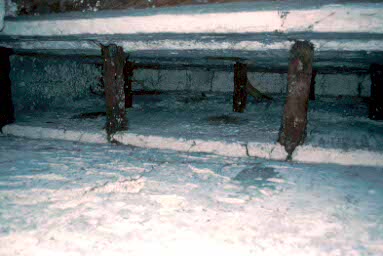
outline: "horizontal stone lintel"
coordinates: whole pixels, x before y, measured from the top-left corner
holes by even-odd
[[[156,58],[159,64],[163,59],[171,58],[185,60],[210,62],[214,59],[224,62],[240,60],[249,64],[256,64],[262,67],[283,68],[287,66],[288,52],[295,40],[309,40],[315,47],[314,67],[332,66],[347,69],[368,69],[369,64],[382,61],[383,45],[383,3],[355,2],[340,4],[331,4],[319,5],[312,1],[300,4],[284,5],[268,2],[258,2],[193,6],[178,8],[167,8],[121,11],[104,11],[92,13],[72,13],[44,15],[35,17],[6,18],[4,28],[0,33],[0,46],[11,48],[20,53],[36,53],[40,54],[96,56],[100,54],[100,45],[116,44],[123,47],[125,52],[134,59]]]

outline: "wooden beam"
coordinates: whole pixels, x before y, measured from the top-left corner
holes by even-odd
[[[12,50],[7,48],[0,48],[0,130],[4,126],[15,121],[14,113],[14,109],[12,101],[11,85],[11,81],[9,75],[11,67],[9,57],[12,53]]]
[[[247,92],[246,88],[247,82],[247,65],[245,64],[239,63],[237,62],[234,66],[234,84],[233,105],[233,111],[242,113],[245,110],[247,102]]]
[[[308,104],[310,91],[310,87],[312,75],[312,64],[314,52],[313,45],[306,41],[298,41],[293,46],[290,52],[290,56],[288,72],[288,93],[284,109],[283,119],[278,142],[283,145],[288,155],[288,159],[290,159],[293,152],[298,145],[303,144],[306,134],[307,118]]]
[[[106,129],[108,136],[109,141],[115,132],[127,129],[127,123],[125,107],[124,80],[124,76],[123,72],[125,61],[125,56],[123,50],[123,48],[113,44],[107,46],[102,46],[102,54],[104,61],[103,70],[104,84],[105,88],[106,106]]]
[[[371,93],[369,109],[369,118],[373,120],[383,120],[383,65],[376,64],[372,64],[370,68],[371,82]]]
[[[133,62],[127,61],[126,62],[124,66],[124,77],[125,83],[124,87],[125,97],[125,108],[131,108],[133,105],[133,97],[132,88],[133,78],[135,66]]]

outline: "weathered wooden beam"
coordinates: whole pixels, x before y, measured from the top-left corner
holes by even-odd
[[[318,71],[314,70],[313,69],[312,74],[310,86],[310,91],[309,100],[315,100],[315,90],[316,78],[317,72]]]
[[[245,110],[247,102],[247,92],[246,88],[247,82],[247,65],[245,64],[239,63],[237,62],[234,66],[234,84],[233,105],[233,111],[242,113]]]
[[[369,109],[369,118],[373,120],[383,120],[383,65],[376,64],[372,64],[370,68],[371,82],[371,93]]]
[[[310,90],[310,86],[312,75],[312,64],[314,52],[313,46],[310,42],[304,41],[298,41],[293,46],[290,52],[290,56],[288,72],[288,93],[284,109],[283,119],[278,142],[283,145],[288,155],[288,159],[290,159],[293,152],[298,145],[303,144],[306,135],[307,117],[308,106]]]
[[[0,130],[3,126],[15,121],[14,113],[14,109],[12,101],[11,85],[11,81],[9,75],[11,67],[9,57],[12,53],[12,50],[7,48],[0,48]]]
[[[126,62],[124,66],[124,77],[125,83],[124,87],[125,97],[125,108],[131,108],[133,105],[133,98],[132,87],[134,71],[135,66],[133,62],[127,61]]]
[[[124,53],[123,48],[113,44],[107,46],[102,46],[102,54],[104,61],[103,70],[104,84],[105,88],[106,106],[106,130],[108,135],[108,139],[111,140],[111,135],[118,131],[125,130],[127,129],[127,123],[125,107],[124,80],[124,75],[123,71],[125,62],[125,57]]]

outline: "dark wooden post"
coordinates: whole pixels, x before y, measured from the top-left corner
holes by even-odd
[[[15,121],[14,112],[14,108],[12,102],[11,85],[11,81],[9,76],[11,65],[10,67],[10,62],[9,57],[12,53],[12,50],[7,48],[0,48],[0,130],[4,126]]]
[[[371,93],[369,109],[369,118],[373,120],[383,120],[383,65],[376,64],[372,64],[370,67],[371,83]]]
[[[127,124],[125,106],[124,81],[124,76],[123,71],[125,62],[125,58],[123,48],[113,44],[107,46],[102,46],[102,54],[104,61],[103,71],[105,91],[106,103],[106,130],[108,135],[108,139],[111,140],[111,135],[118,131],[125,130],[127,129]]]
[[[290,56],[288,72],[288,93],[284,109],[283,119],[281,129],[279,136],[279,142],[284,145],[285,149],[288,154],[288,159],[290,159],[293,152],[298,145],[303,144],[306,135],[307,117],[308,105],[310,90],[310,86],[312,75],[312,65],[314,50],[312,44],[306,41],[298,41],[293,46],[290,52]]]
[[[125,107],[127,108],[131,108],[133,104],[133,98],[132,87],[134,67],[134,63],[129,61],[126,61],[124,68],[124,77],[125,83],[124,87],[125,97]]]
[[[312,74],[310,86],[310,91],[309,100],[315,100],[315,90],[316,78],[317,72],[318,71],[314,70],[313,69]]]
[[[239,63],[237,62],[234,66],[234,85],[233,106],[233,111],[236,112],[244,112],[247,102],[247,92],[246,88],[247,80],[247,65],[245,64]]]

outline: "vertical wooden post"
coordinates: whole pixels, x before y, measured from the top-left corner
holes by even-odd
[[[11,86],[11,81],[9,75],[11,68],[9,57],[12,53],[12,50],[7,48],[0,48],[0,130],[4,126],[15,121],[14,113],[14,109],[12,101]]]
[[[290,159],[293,152],[298,145],[303,144],[306,135],[307,117],[308,105],[310,90],[310,86],[312,75],[312,65],[314,50],[312,44],[306,41],[298,41],[293,46],[290,52],[290,56],[288,72],[288,93],[284,109],[283,119],[278,141],[284,146],[286,151],[288,154],[288,159]]]
[[[134,67],[134,63],[127,60],[124,66],[124,78],[125,82],[124,86],[125,98],[125,108],[131,108],[133,104],[132,82],[133,76]]]
[[[247,65],[245,64],[239,63],[237,62],[234,66],[234,85],[233,106],[233,111],[242,113],[245,110],[247,102],[247,92],[246,88],[247,80]]]
[[[318,71],[314,70],[313,69],[312,74],[310,86],[310,91],[309,100],[315,100],[315,90],[316,78],[317,72]]]
[[[371,83],[371,93],[369,109],[369,118],[373,120],[383,120],[383,65],[376,64],[372,64],[370,67]]]
[[[106,103],[106,130],[108,135],[108,139],[111,140],[111,135],[118,131],[127,129],[127,124],[125,106],[124,81],[124,76],[123,71],[125,62],[125,58],[123,48],[113,44],[107,46],[102,46],[102,54],[104,61],[103,71],[105,91]]]

